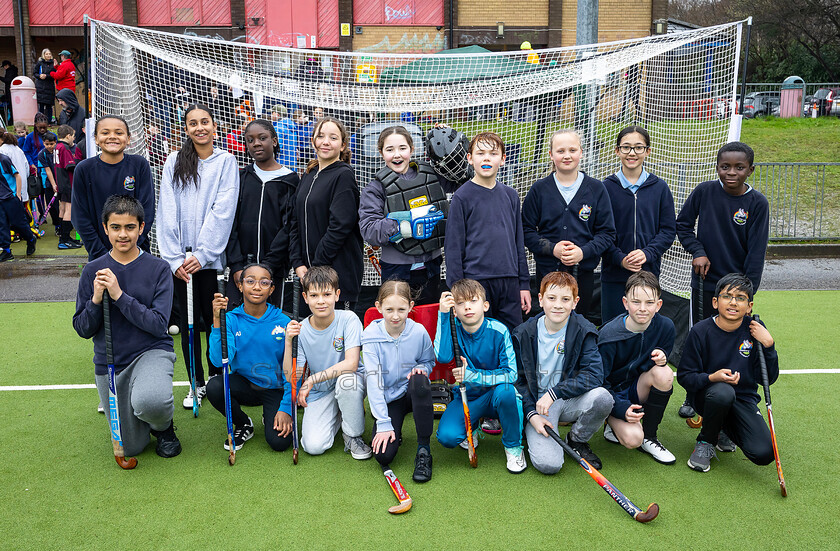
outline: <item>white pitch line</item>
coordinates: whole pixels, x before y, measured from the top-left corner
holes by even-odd
[[[11,386],[0,386],[0,391],[21,391],[44,390],[64,390],[87,389],[95,389],[95,384],[65,384],[63,385],[33,385]],[[840,374],[840,368],[836,369],[812,369],[790,370],[780,370],[780,374],[786,375],[813,374]],[[187,381],[176,381],[172,383],[174,387],[185,387],[191,384]]]

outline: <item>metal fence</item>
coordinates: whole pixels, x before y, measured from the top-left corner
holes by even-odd
[[[782,84],[781,82],[767,83],[752,83],[748,82],[746,85],[746,93],[769,91],[780,93]],[[813,95],[819,88],[829,88],[840,87],[840,83],[805,83],[805,96]],[[739,83],[737,87],[737,92],[741,94],[741,84]]]
[[[818,163],[792,162],[790,163],[756,163],[756,168],[748,183],[766,196],[770,204],[770,240],[840,240],[840,162],[832,163]]]

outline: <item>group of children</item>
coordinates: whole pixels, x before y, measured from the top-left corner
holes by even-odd
[[[505,160],[504,143],[496,133],[479,133],[468,146],[474,175],[468,182],[449,182],[413,158],[412,136],[399,126],[384,130],[377,144],[386,166],[360,194],[349,160],[348,136],[340,120],[325,116],[314,125],[312,142],[316,155],[301,177],[276,161],[280,142],[270,122],[255,119],[244,130],[244,142],[254,162],[239,173],[233,155],[214,147],[216,123],[209,107],[194,104],[184,111],[186,141],[165,160],[157,212],[157,235],[162,259],[134,265],[138,258],[153,259],[139,247],[156,207],[143,204],[139,175],[96,209],[114,178],[106,165],[90,171],[86,217],[109,242],[82,274],[74,323],[79,334],[101,343],[101,291],[107,288],[114,300],[112,317],[167,351],[173,346],[163,323],[173,296],[186,311],[188,287],[208,328],[207,357],[211,378],[205,381],[199,342],[193,355],[198,389],[183,401],[186,408],[205,396],[224,415],[220,365],[219,313],[230,306],[227,328],[235,448],[241,447],[254,433],[254,424],[240,406],[262,405],[266,440],[275,451],[291,445],[291,385],[299,386],[296,403],[304,409],[300,442],[305,452],[317,456],[330,448],[340,427],[346,450],[357,460],[374,456],[385,467],[397,453],[407,412],[414,413],[417,438],[414,479],[421,483],[431,479],[433,415],[429,376],[436,360],[446,364],[459,348],[463,364],[452,375],[466,389],[472,427],[482,418],[499,420],[508,471],[525,470],[523,432],[532,464],[544,474],[559,471],[564,452],[549,440],[545,428],[571,422],[566,442],[598,469],[602,464],[587,442],[604,425],[604,439],[644,451],[663,464],[676,459],[659,441],[656,433],[673,390],[673,371],[666,365],[675,340],[674,322],[658,313],[663,302],[657,276],[661,258],[677,234],[694,257],[695,289],[709,295],[708,317],[692,328],[677,374],[695,408],[707,419],[688,464],[692,469],[708,471],[710,458],[726,436],[756,463],[768,463],[769,435],[755,421],[757,355],[749,355],[755,339],[764,345],[773,381],[779,371],[771,335],[749,316],[767,242],[767,201],[745,182],[753,165],[752,149],[735,141],[718,152],[718,180],[698,185],[676,220],[668,184],[643,168],[651,138],[637,125],[619,132],[615,148],[623,167],[603,183],[580,172],[581,142],[575,131],[556,131],[549,142],[553,173],[533,185],[521,206],[517,192],[495,179]],[[172,385],[158,388],[158,408],[137,407],[131,392],[120,400],[147,429],[125,452],[138,453],[155,433],[159,455],[170,456],[181,450],[171,425]],[[381,248],[383,283],[375,304],[383,317],[364,328],[354,311],[361,287],[363,239]],[[97,121],[96,142],[103,151],[97,161],[110,166],[124,161],[129,128],[121,118],[110,116]],[[444,447],[466,446],[467,434],[462,401],[450,401],[438,424],[437,439]],[[278,289],[290,268],[301,279],[305,318],[301,323],[284,315]],[[440,306],[434,344],[423,326],[407,318],[418,297]],[[532,308],[525,246],[536,256],[541,313],[522,322]],[[588,319],[598,260],[603,260],[601,276],[603,324],[599,331]],[[226,296],[216,293],[216,271],[230,266],[233,279]],[[365,442],[364,396],[376,421],[370,446]],[[161,288],[144,303],[130,280]],[[118,372],[129,368],[145,352],[138,349],[116,362]],[[447,291],[440,293],[441,244],[447,259]],[[299,338],[295,376],[288,338]],[[170,424],[147,415],[147,410],[168,412]],[[173,276],[158,278],[161,261]],[[158,370],[172,375],[168,356]],[[137,272],[128,282],[112,275]]]

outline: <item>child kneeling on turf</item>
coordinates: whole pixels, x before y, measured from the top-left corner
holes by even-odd
[[[157,437],[156,454],[165,458],[177,456],[182,450],[173,425],[174,404],[172,382],[175,358],[172,339],[167,330],[173,295],[172,279],[166,262],[139,249],[137,243],[144,230],[144,211],[139,201],[130,195],[114,195],[107,199],[103,207],[103,224],[112,247],[110,252],[90,262],[84,267],[79,283],[73,325],[77,333],[84,338],[94,338],[95,383],[102,403],[108,403],[109,390],[103,317],[103,294],[107,291],[111,297],[110,316],[114,346],[115,384],[120,408],[121,434],[126,456],[139,455],[150,441],[150,434]]]
[[[457,383],[466,385],[471,427],[475,427],[478,419],[484,417],[499,419],[502,427],[502,443],[505,449],[507,469],[512,473],[523,472],[527,466],[522,447],[522,399],[514,386],[517,374],[515,357],[509,332],[501,322],[483,315],[489,308],[483,284],[468,278],[453,283],[451,291],[442,293],[434,348],[439,363],[451,362],[454,354],[449,312],[454,308],[457,338],[461,353],[462,367],[453,369],[453,375]],[[467,437],[462,400],[455,399],[448,404],[439,422],[437,438],[444,447],[467,446]]]
[[[639,270],[628,277],[622,302],[628,314],[617,316],[600,329],[598,344],[606,376],[606,387],[613,396],[615,404],[604,431],[606,441],[621,444],[630,449],[639,448],[662,464],[673,464],[676,458],[658,441],[657,432],[673,389],[673,371],[667,364],[667,357],[673,349],[675,338],[675,327],[672,320],[657,313],[662,305],[660,286],[655,274]]]
[[[435,359],[431,341],[424,327],[407,317],[414,305],[409,284],[401,280],[388,280],[381,286],[376,302],[376,308],[384,317],[370,323],[362,335],[362,358],[371,413],[376,420],[371,444],[375,458],[385,468],[394,460],[402,439],[402,427],[405,416],[412,411],[416,428],[418,448],[415,459],[414,482],[426,482],[431,479],[432,463],[430,444],[434,418],[429,376],[434,366]]]
[[[525,426],[529,455],[535,468],[545,474],[553,474],[561,470],[564,460],[564,451],[547,435],[546,426],[556,429],[558,422],[574,423],[565,440],[596,469],[601,469],[601,461],[588,445],[588,441],[601,426],[612,408],[613,401],[606,389],[602,387],[604,375],[601,359],[597,346],[597,331],[594,325],[574,310],[579,300],[577,282],[569,273],[556,271],[543,276],[540,287],[539,301],[544,313],[527,321],[515,329],[513,340],[519,371],[518,390],[522,397],[525,417],[529,422]]]
[[[754,342],[759,341],[764,347],[768,377],[771,384],[778,378],[779,366],[773,338],[763,324],[751,318],[754,291],[750,279],[742,274],[731,273],[724,276],[717,283],[712,303],[718,314],[695,324],[688,336],[677,373],[678,382],[687,390],[690,403],[704,419],[695,448],[688,461],[688,466],[697,471],[708,472],[716,444],[721,451],[735,451],[721,449],[718,440],[721,430],[741,449],[749,460],[759,465],[766,465],[774,461],[770,432],[757,407],[759,400],[757,385],[761,378],[760,358]]]
[[[359,370],[362,324],[352,311],[334,309],[340,294],[338,273],[332,268],[327,266],[312,266],[301,280],[303,298],[313,314],[300,323],[292,321],[287,325],[286,338],[290,339],[299,335],[298,357],[296,378],[292,376],[292,361],[291,346],[286,349],[284,363],[286,378],[294,384],[302,380],[297,397],[298,404],[305,408],[301,429],[301,446],[309,455],[320,455],[332,447],[340,423],[345,445],[345,452],[349,451],[354,459],[369,459],[372,455],[371,448],[365,444],[362,438],[365,423],[363,402],[365,393],[363,370]],[[307,367],[310,373],[309,377],[302,377]]]
[[[266,303],[274,290],[271,271],[265,264],[249,264],[244,267],[240,278],[236,283],[243,297],[243,304],[226,314],[227,350],[231,372],[229,376],[232,421],[235,427],[233,435],[235,449],[239,450],[255,433],[252,419],[241,410],[241,405],[252,406],[262,405],[265,440],[274,451],[284,451],[291,444],[292,420],[291,385],[284,376],[282,367],[286,337],[284,331],[290,320],[279,308]],[[213,302],[213,323],[209,343],[210,360],[215,365],[222,365],[220,321],[220,312],[227,307],[228,298],[216,292]],[[207,381],[206,396],[214,407],[225,416],[225,400],[223,376],[214,376]],[[229,443],[225,437],[224,449],[229,450]]]

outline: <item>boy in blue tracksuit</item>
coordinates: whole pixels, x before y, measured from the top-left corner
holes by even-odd
[[[734,444],[741,447],[746,457],[755,464],[766,465],[774,461],[774,456],[770,432],[757,406],[760,399],[756,389],[761,379],[760,360],[756,342],[763,344],[769,383],[775,382],[779,374],[779,364],[773,338],[764,325],[749,315],[752,311],[753,289],[750,280],[742,274],[726,274],[718,281],[713,302],[717,316],[696,323],[689,333],[677,372],[678,381],[688,392],[691,400],[703,420],[695,448],[688,461],[688,466],[696,471],[707,472],[716,447],[721,451],[735,451],[721,449],[719,436],[726,433]]]
[[[667,364],[667,357],[672,351],[675,339],[675,328],[672,321],[658,313],[662,305],[661,290],[656,276],[644,270],[631,274],[626,283],[623,303],[626,309],[626,315],[616,317],[600,329],[598,344],[606,376],[606,387],[612,395],[615,403],[603,435],[607,441],[621,444],[630,449],[637,448],[649,454],[657,461],[664,464],[673,464],[676,458],[657,439],[657,430],[673,390],[673,372]]]
[[[527,467],[521,442],[523,421],[522,400],[514,385],[517,377],[516,361],[509,332],[503,324],[493,318],[484,318],[489,307],[482,284],[473,280],[465,279],[455,282],[451,287],[451,292],[442,293],[434,348],[439,363],[449,363],[454,357],[450,316],[450,312],[454,307],[456,331],[462,359],[462,367],[453,369],[455,381],[466,386],[471,427],[482,417],[499,419],[502,429],[502,442],[505,449],[507,469],[512,473],[520,473]],[[460,444],[465,448],[467,436],[462,400],[455,399],[448,404],[439,422],[437,438],[444,447],[452,448]]]
[[[531,308],[530,278],[524,246],[519,196],[514,189],[496,181],[496,176],[505,159],[504,142],[496,133],[484,132],[476,135],[470,144],[468,158],[475,171],[474,177],[459,188],[454,194],[449,207],[444,244],[446,263],[446,281],[450,288],[457,281],[468,278],[479,282],[485,289],[484,295],[489,303],[489,316],[503,323],[511,330],[522,322],[523,311],[527,314]]]
[[[550,139],[550,155],[555,170],[546,177],[536,181],[527,194],[522,205],[522,220],[525,244],[534,255],[538,282],[549,272],[563,271],[575,274],[579,291],[579,301],[575,311],[590,318],[594,285],[594,271],[602,255],[615,240],[615,228],[610,200],[602,183],[578,170],[582,152],[580,138],[574,130],[561,130],[553,133]]]
[[[625,312],[622,299],[625,293],[625,284],[631,274],[644,270],[659,278],[662,255],[673,245],[676,234],[675,208],[672,193],[666,182],[654,174],[648,173],[643,164],[650,150],[650,136],[645,128],[638,126],[629,126],[618,133],[615,151],[623,166],[616,173],[608,176],[603,182],[610,200],[614,217],[616,237],[614,242],[602,257],[601,284],[601,318],[604,323]]]
[[[37,238],[30,230],[21,198],[22,194],[22,179],[8,156],[0,154],[0,262],[13,259],[13,255],[10,248],[11,244],[10,230],[15,230],[18,234],[29,238],[26,252],[27,256],[31,255],[35,252]]]
[[[244,303],[226,314],[227,349],[230,368],[229,382],[231,398],[231,411],[234,427],[233,438],[236,451],[255,433],[251,418],[240,407],[263,405],[263,421],[265,440],[274,451],[285,451],[292,443],[292,422],[291,383],[286,380],[282,369],[286,342],[286,328],[291,320],[278,308],[266,302],[274,290],[271,270],[264,264],[250,264],[245,266],[237,285],[243,295]],[[213,304],[213,325],[209,341],[210,362],[222,366],[220,320],[221,310],[227,307],[228,298],[215,292]],[[206,383],[206,397],[222,415],[226,414],[223,376],[213,376]],[[229,450],[229,443],[225,437],[224,449]]]
[[[705,319],[717,312],[711,303],[719,279],[728,273],[743,273],[749,278],[756,293],[760,285],[769,235],[769,203],[761,193],[745,183],[754,170],[754,151],[743,142],[729,142],[718,150],[716,166],[719,179],[700,183],[691,193],[682,207],[676,222],[677,234],[683,247],[693,257],[691,312],[693,324],[700,321],[700,300]],[[684,417],[691,417],[694,413],[687,398],[679,414]]]
[[[517,388],[522,397],[525,416],[528,421],[525,431],[531,461],[535,468],[545,474],[554,474],[563,467],[563,450],[547,435],[546,426],[556,429],[559,422],[574,423],[565,440],[596,469],[601,469],[601,462],[588,445],[588,441],[601,426],[612,408],[613,399],[603,386],[604,373],[597,345],[597,330],[593,324],[574,311],[579,299],[576,280],[567,272],[551,272],[541,280],[539,300],[545,314],[530,319],[515,329],[513,339],[519,372]]]

